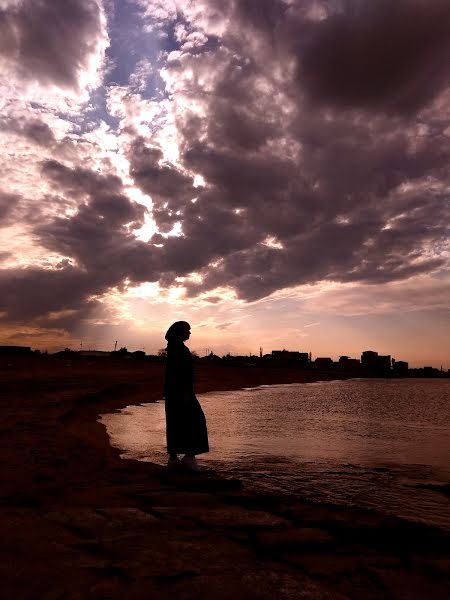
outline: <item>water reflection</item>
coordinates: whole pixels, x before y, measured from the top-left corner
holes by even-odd
[[[443,380],[354,380],[310,384],[268,387],[199,396],[208,422],[211,452],[200,457],[200,462],[240,478],[256,489],[298,494],[313,499],[369,506],[412,518],[450,527],[447,496],[430,489],[417,488],[417,484],[444,484],[450,479],[450,382]],[[130,407],[120,413],[103,417],[114,445],[124,449],[124,456],[166,464],[164,403]]]

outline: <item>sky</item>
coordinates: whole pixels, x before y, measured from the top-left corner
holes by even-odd
[[[164,333],[173,321],[186,320],[192,325],[190,348],[200,353],[256,354],[282,348],[337,358],[342,354],[357,357],[368,348],[418,366],[450,367],[449,189],[450,185],[450,2],[444,0],[132,0],[0,0],[0,342],[56,351],[66,347],[112,350],[115,344],[152,353],[165,346]]]

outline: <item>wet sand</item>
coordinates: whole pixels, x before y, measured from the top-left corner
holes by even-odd
[[[367,511],[329,505],[310,504],[300,498],[258,495],[244,489],[239,481],[222,478],[219,473],[172,474],[159,465],[120,459],[118,451],[110,446],[104,426],[97,422],[98,415],[132,404],[154,401],[161,398],[163,368],[161,364],[103,361],[67,365],[67,361],[42,358],[30,362],[0,361],[1,411],[0,433],[1,453],[1,576],[3,599],[41,598],[146,599],[150,598],[211,599],[247,598],[364,599],[437,599],[450,597],[448,578],[450,570],[449,535],[444,531]],[[204,366],[198,367],[196,391],[228,390],[264,384],[301,382],[328,379],[333,375],[295,370]]]

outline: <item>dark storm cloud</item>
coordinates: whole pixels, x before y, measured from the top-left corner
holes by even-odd
[[[211,262],[227,255],[251,246],[259,239],[260,233],[248,219],[237,214],[225,206],[220,206],[215,195],[209,199],[209,192],[202,195],[197,203],[187,206],[183,214],[183,236],[167,238],[164,243],[163,252],[164,268],[166,272],[173,272],[174,276],[184,276],[193,271],[200,270]]]
[[[346,9],[316,23],[304,31],[307,41],[299,57],[298,83],[309,95],[312,101],[347,107],[367,107],[373,109],[411,113],[433,98],[449,82],[450,40],[450,3],[446,0],[379,0],[343,4]]]
[[[155,265],[152,256],[151,247],[137,240],[130,230],[142,226],[146,210],[144,206],[133,202],[124,194],[121,179],[113,175],[101,175],[93,171],[79,168],[72,169],[55,161],[45,161],[41,170],[67,195],[74,194],[81,198],[77,213],[73,216],[57,218],[35,229],[35,235],[39,236],[42,244],[48,248],[73,258],[88,271],[96,273],[100,281],[104,279],[110,285],[118,283],[126,277],[139,280],[151,279]]]
[[[11,132],[20,135],[42,147],[50,148],[54,146],[56,141],[54,134],[50,127],[45,123],[39,119],[28,119],[0,118],[0,131]]]
[[[127,224],[137,227],[142,224],[146,209],[142,205],[131,202],[123,192],[122,182],[120,178],[114,175],[102,175],[94,171],[78,167],[70,168],[54,160],[46,160],[42,166],[42,172],[62,190],[69,195],[75,195],[82,198],[87,197],[89,201],[80,205],[79,212],[88,211],[87,219],[94,223],[100,218],[105,228],[115,229]]]
[[[67,267],[60,270],[48,270],[36,268],[10,269],[0,271],[0,311],[6,311],[8,321],[17,322],[31,322],[54,311],[73,310],[79,314],[83,309],[88,297],[95,292],[99,293],[108,289],[107,283],[102,283],[95,277],[75,267]]]
[[[5,227],[11,224],[15,219],[15,215],[20,199],[17,195],[8,193],[0,189],[0,228]]]
[[[73,215],[45,218],[33,228],[34,237],[46,248],[71,259],[62,261],[51,269],[26,268],[20,269],[7,269],[0,272],[0,312],[7,312],[7,320],[21,322],[31,321],[49,326],[74,326],[98,304],[90,297],[102,294],[114,287],[120,287],[127,278],[134,283],[158,279],[158,249],[137,239],[130,230],[143,224],[146,208],[133,202],[125,195],[120,178],[80,168],[70,168],[56,161],[45,161],[42,165],[42,172],[65,196],[78,198],[78,211]],[[57,318],[49,314],[61,311],[72,311]]]
[[[208,137],[211,143],[223,144],[229,142],[241,147],[245,150],[256,150],[262,146],[270,139],[276,136],[277,129],[276,124],[265,121],[263,117],[255,115],[254,110],[249,110],[238,106],[234,106],[228,101],[220,101],[218,100],[215,107],[215,111],[216,119],[208,123]]]
[[[441,268],[446,260],[442,252],[448,234],[445,226],[450,217],[448,200],[443,191],[448,183],[449,140],[445,122],[419,115],[418,108],[429,104],[449,83],[443,70],[448,50],[448,3],[413,0],[393,3],[293,2],[266,0],[255,7],[250,1],[203,2],[205,18],[224,25],[220,46],[203,54],[182,53],[167,66],[176,87],[186,97],[198,98],[204,112],[179,112],[177,122],[184,164],[191,172],[201,174],[207,183],[194,205],[188,203],[183,187],[172,186],[170,200],[156,204],[160,223],[178,207],[184,236],[163,241],[166,279],[195,270],[203,276],[203,282],[187,284],[190,295],[220,286],[230,286],[244,299],[255,300],[284,287],[324,280],[375,283],[393,281]],[[135,177],[137,183],[153,197],[157,190]],[[314,5],[324,9],[322,21],[312,16]]]
[[[12,210],[13,204],[13,199],[11,195],[0,192],[0,223],[3,227],[6,222],[7,217],[9,216]]]
[[[212,161],[204,151],[205,164],[196,157],[195,166],[215,187],[207,193],[201,195],[195,209],[185,213],[183,228],[187,238],[167,241],[166,250],[169,256],[175,245],[180,245],[177,255],[182,256],[181,245],[187,250],[192,266],[196,256],[208,262],[221,257],[225,258],[219,267],[204,269],[205,279],[200,286],[191,285],[192,292],[213,288],[220,285],[232,285],[243,298],[256,299],[288,285],[314,282],[323,279],[372,281],[400,279],[439,266],[443,261],[435,260],[416,263],[426,245],[446,239],[445,225],[449,220],[448,203],[444,195],[428,191],[413,197],[394,192],[403,181],[410,181],[442,168],[443,163],[438,157],[449,156],[448,148],[442,142],[438,152],[426,147],[415,153],[408,152],[403,136],[399,133],[399,139],[379,141],[367,137],[365,146],[361,150],[351,138],[329,146],[329,151],[315,153],[313,144],[303,155],[302,175],[297,163],[286,160],[281,168],[279,159],[258,156],[244,160],[234,155],[235,170],[230,169],[230,156],[222,154]],[[283,248],[270,248],[262,243],[267,236],[275,238]],[[384,229],[392,218],[396,222],[389,231]],[[176,263],[182,269],[188,259],[183,255],[184,264]],[[242,207],[238,213],[232,212],[235,206]],[[192,164],[192,153],[185,158]],[[195,240],[202,240],[196,250]]]
[[[179,211],[198,194],[193,186],[193,178],[181,172],[172,165],[164,164],[162,151],[155,147],[148,147],[142,138],[137,138],[132,143],[129,150],[130,174],[138,186],[147,194],[151,195],[153,200],[153,215],[161,231],[170,231],[176,221],[180,220]]]
[[[53,132],[49,126],[41,121],[37,120],[32,120],[25,123],[22,131],[24,136],[34,142],[44,147],[50,147],[54,145],[56,140],[55,139]]]
[[[52,151],[59,160],[45,160],[40,173],[53,186],[55,195],[42,198],[53,210],[24,218],[41,246],[67,259],[49,269],[26,268],[0,270],[0,313],[17,322],[33,321],[44,326],[72,328],[96,306],[94,298],[129,282],[159,281],[162,286],[176,285],[176,278],[196,272],[203,280],[186,284],[191,296],[228,285],[244,300],[256,300],[286,287],[323,281],[375,284],[403,279],[443,268],[450,216],[448,199],[450,146],[443,95],[448,84],[443,68],[448,46],[443,31],[448,25],[448,6],[439,0],[388,3],[383,0],[285,2],[281,0],[197,0],[194,12],[178,15],[192,36],[221,32],[216,44],[184,49],[170,57],[165,74],[168,82],[167,101],[173,111],[181,160],[176,166],[166,161],[155,137],[129,139],[132,129],[123,130],[122,145],[134,183],[153,200],[153,215],[159,230],[147,244],[135,238],[133,231],[144,223],[146,208],[129,200],[120,177],[104,172],[63,164],[50,129],[40,121],[19,121],[15,132]],[[0,12],[0,52],[18,64],[22,76],[63,85],[73,85],[99,30],[99,13],[93,2],[27,2],[21,8]],[[11,224],[17,216],[19,198],[0,194],[0,218]],[[183,232],[177,237],[164,235],[179,221]],[[50,45],[58,50],[67,47],[63,57],[48,52]],[[194,175],[202,175],[206,185],[194,187]],[[59,33],[46,24],[65,22]],[[206,299],[214,304],[220,295],[213,292]],[[441,99],[441,110],[433,109],[433,100]],[[322,8],[322,21],[312,10]],[[43,19],[53,11],[56,20]]]
[[[269,196],[288,186],[290,177],[295,174],[296,166],[289,160],[264,152],[254,155],[238,154],[236,146],[240,146],[240,134],[238,130],[233,136],[233,130],[229,129],[230,143],[226,146],[216,147],[213,142],[207,145],[199,143],[187,145],[184,155],[186,163],[190,168],[198,170],[209,182],[220,190],[226,190],[227,194],[222,199],[228,198],[229,202],[237,206],[243,203],[247,204],[251,196]],[[214,112],[214,120],[218,119]]]
[[[55,84],[62,87],[77,87],[79,72],[87,68],[90,55],[95,50],[97,37],[102,30],[100,8],[95,0],[66,0],[62,1],[46,0],[25,0],[0,11],[0,56],[12,63],[17,74],[25,80],[33,80],[45,84]]]

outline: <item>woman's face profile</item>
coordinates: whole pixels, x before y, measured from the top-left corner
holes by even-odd
[[[189,338],[191,333],[191,329],[189,324],[186,324],[183,330],[183,341],[188,340]]]

